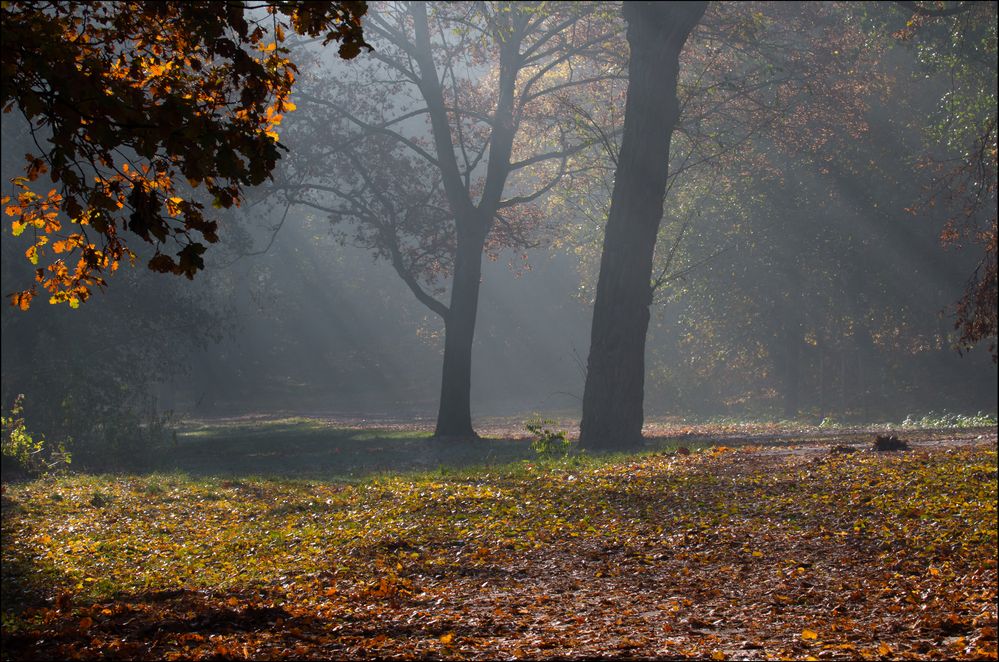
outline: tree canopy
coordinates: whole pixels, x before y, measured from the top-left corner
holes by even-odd
[[[215,209],[239,205],[244,187],[264,182],[280,157],[277,128],[284,114],[296,108],[288,99],[297,71],[284,44],[285,29],[339,43],[339,56],[350,60],[366,47],[361,26],[367,3],[355,1],[246,3],[232,2],[165,3],[163,2],[2,2],[2,104],[5,114],[17,108],[27,120],[36,149],[25,155],[24,175],[11,180],[17,192],[2,199],[15,237],[30,229],[32,240],[24,255],[36,266],[34,285],[10,295],[13,304],[27,310],[40,286],[50,293],[50,302],[78,306],[126,259],[134,263],[137,256],[127,237],[132,234],[154,246],[149,269],[192,277],[202,267],[206,244],[218,241],[217,222],[205,214],[205,201],[196,194],[202,186]],[[43,186],[38,179],[46,172],[56,187]]]

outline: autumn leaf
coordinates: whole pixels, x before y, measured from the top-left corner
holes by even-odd
[[[446,645],[451,643],[454,638],[454,633],[448,633],[439,637],[440,642]]]
[[[818,633],[810,629],[806,629],[802,630],[800,637],[804,640],[817,640],[818,637]]]
[[[274,104],[289,98],[294,82],[295,63],[277,55],[286,25],[340,42],[365,44],[361,24],[365,2],[330,2],[271,4],[275,40],[265,44],[266,30],[251,28],[250,9],[237,3],[210,12],[198,3],[94,3],[81,20],[79,3],[53,3],[42,13],[30,2],[4,3],[4,111],[20,110],[34,131],[46,126],[47,141],[35,144],[42,154],[25,154],[24,175],[10,180],[18,192],[16,206],[4,195],[5,214],[12,217],[12,233],[19,237],[29,224],[41,231],[38,240],[61,230],[60,214],[93,228],[99,259],[85,259],[80,268],[60,274],[49,273],[11,302],[24,309],[39,287],[51,292],[53,300],[79,306],[125,256],[133,255],[125,229],[155,245],[175,243],[181,259],[180,269],[155,269],[192,277],[204,264],[186,251],[200,234],[210,244],[218,241],[214,223],[200,217],[201,204],[178,192],[174,182],[186,180],[228,206],[239,204],[244,188],[261,183],[274,169],[280,155],[273,128],[280,118],[273,113]],[[46,173],[61,186],[40,197],[30,186]],[[130,163],[119,160],[123,146],[138,153]],[[32,250],[25,255],[36,266],[44,255]],[[74,248],[60,241],[52,254],[62,254]],[[86,108],[57,100],[86,98]],[[195,136],[211,136],[211,140],[191,140]]]

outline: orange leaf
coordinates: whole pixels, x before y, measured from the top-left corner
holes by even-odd
[[[812,630],[805,628],[801,633],[801,638],[804,640],[816,640],[818,637],[818,633]]]
[[[450,644],[454,637],[454,633],[448,633],[442,636],[438,639],[444,644]]]

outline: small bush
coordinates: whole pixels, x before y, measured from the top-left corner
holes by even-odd
[[[30,477],[36,477],[66,468],[71,463],[71,455],[66,448],[67,444],[50,442],[42,435],[33,435],[28,432],[23,415],[23,403],[24,397],[21,393],[16,398],[9,415],[0,417],[2,424],[2,455],[5,462],[17,472]]]
[[[567,457],[571,444],[566,431],[555,429],[556,421],[549,419],[544,419],[537,417],[526,422],[525,427],[534,437],[531,443],[531,448],[542,459],[555,459]]]
[[[818,425],[818,429],[832,429],[836,428],[841,427],[840,423],[831,417],[825,416]]]

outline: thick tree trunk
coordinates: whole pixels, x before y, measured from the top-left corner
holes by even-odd
[[[633,448],[641,443],[645,373],[644,358],[652,295],[652,262],[663,209],[671,135],[680,113],[676,94],[680,53],[689,34],[704,12],[707,2],[625,2],[623,11],[628,24],[628,39],[631,50],[628,91],[621,150],[604,242],[594,310],[580,436],[580,447],[595,449]]]
[[[477,438],[471,422],[470,403],[472,349],[480,287],[482,254],[485,235],[485,229],[469,231],[459,229],[458,242],[452,285],[450,308],[445,320],[445,341],[440,400],[435,436],[439,438]]]

